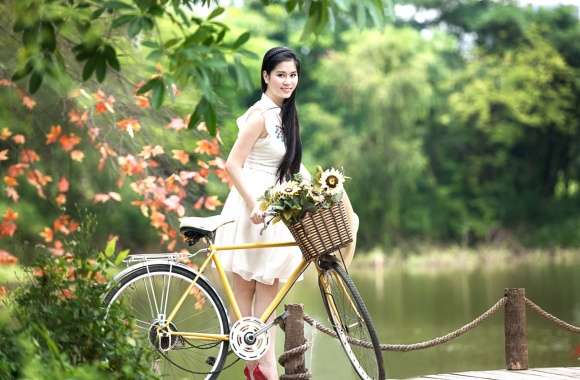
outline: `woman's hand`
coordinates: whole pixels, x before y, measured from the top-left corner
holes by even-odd
[[[265,218],[265,214],[264,212],[260,210],[259,204],[255,204],[252,208],[252,210],[250,214],[250,219],[253,224],[259,224],[263,222]]]

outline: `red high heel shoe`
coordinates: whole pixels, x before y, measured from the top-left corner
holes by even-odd
[[[254,368],[253,373],[254,380],[267,380],[266,376],[263,373],[260,369],[259,365],[258,365]]]
[[[250,372],[248,366],[245,366],[244,371],[243,371],[246,378],[246,380],[252,380],[250,376]]]

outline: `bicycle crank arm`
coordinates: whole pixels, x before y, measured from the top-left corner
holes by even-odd
[[[257,336],[261,335],[262,334],[267,331],[275,325],[280,323],[287,318],[288,314],[286,310],[284,313],[278,316],[271,322],[265,325],[265,326],[258,330],[254,333],[248,333],[244,338],[245,342],[249,344],[253,344],[253,342],[255,342]]]

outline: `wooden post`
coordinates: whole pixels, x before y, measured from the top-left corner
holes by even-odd
[[[304,334],[303,305],[299,304],[294,304],[290,305],[286,305],[285,309],[288,313],[285,323],[285,340],[284,349],[286,352],[301,345],[305,344],[306,340]],[[286,375],[292,375],[306,372],[304,354],[300,354],[295,356],[290,357],[284,365]]]
[[[527,330],[525,296],[525,288],[505,288],[505,295],[507,299],[505,306],[504,324],[505,340],[505,350],[506,368],[509,370],[523,370],[528,369],[528,355]]]

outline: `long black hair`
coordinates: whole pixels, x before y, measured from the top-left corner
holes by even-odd
[[[290,179],[292,175],[299,172],[302,158],[302,145],[300,135],[300,130],[297,110],[295,104],[295,98],[298,86],[297,86],[292,93],[290,97],[284,100],[281,109],[281,114],[282,128],[286,150],[285,154],[277,172],[278,182]],[[294,61],[297,71],[298,76],[300,79],[300,62],[296,54],[290,49],[286,47],[274,47],[266,52],[263,59],[261,70],[261,88],[264,93],[267,88],[263,74],[264,70],[269,75],[279,63],[287,61]]]

